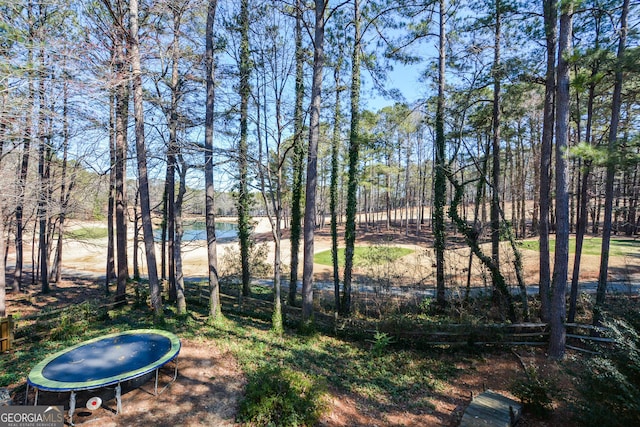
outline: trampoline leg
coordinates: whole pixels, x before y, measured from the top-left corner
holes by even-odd
[[[76,403],[76,393],[73,391],[71,391],[70,399],[69,404],[69,412],[68,410],[69,417],[69,421],[72,426],[74,425],[73,420],[73,416],[75,411]]]
[[[36,390],[34,404],[34,406],[37,406],[38,400],[38,396],[39,390],[38,388],[34,389]]]
[[[26,387],[25,398],[24,405],[26,406],[28,403],[29,384],[27,381]]]
[[[173,378],[158,391],[159,371],[159,367],[156,371],[155,389],[154,393],[156,396],[164,392],[164,390],[168,388],[177,378],[178,370],[178,362],[177,357],[175,360],[174,358],[175,367],[174,371]]]
[[[156,371],[155,379],[154,394],[156,397],[158,394],[158,382],[159,368],[157,368]]]
[[[122,412],[121,397],[121,387],[120,383],[118,383],[115,389],[115,395],[117,407],[116,408],[116,415],[120,414]]]

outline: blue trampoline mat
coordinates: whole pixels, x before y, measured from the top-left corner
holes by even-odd
[[[154,334],[137,334],[135,335],[121,335],[104,339],[78,347],[58,357],[46,365],[42,373],[45,378],[53,381],[68,382],[87,382],[121,375],[127,372],[135,371],[147,366],[151,366],[168,352],[171,347],[171,341],[166,337]]]
[[[28,379],[29,384],[44,390],[75,390],[95,388],[138,377],[159,368],[176,357],[180,349],[179,339],[169,332],[157,330],[136,330],[108,335],[84,342],[57,353],[45,359],[33,369]]]

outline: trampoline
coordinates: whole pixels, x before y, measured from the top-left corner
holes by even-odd
[[[121,413],[121,383],[140,377],[155,371],[155,383],[154,394],[158,395],[158,370],[171,361],[175,361],[175,368],[172,379],[161,391],[177,378],[177,358],[181,345],[178,336],[166,331],[153,329],[138,329],[106,335],[80,343],[49,356],[36,365],[29,374],[27,381],[27,397],[30,386],[36,389],[34,405],[37,405],[39,390],[54,392],[70,392],[69,415],[71,424],[76,402],[76,392],[101,388],[115,385],[116,414]]]

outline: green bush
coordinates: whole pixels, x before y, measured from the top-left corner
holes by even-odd
[[[241,422],[257,426],[285,426],[290,427],[315,425],[326,408],[325,398],[326,386],[320,379],[279,366],[262,368],[250,375],[245,397],[240,406],[239,418]]]
[[[134,307],[143,307],[147,306],[150,295],[150,291],[149,286],[147,282],[141,282],[137,281],[133,283],[134,293]]]
[[[515,396],[519,398],[524,405],[534,416],[544,418],[550,415],[554,398],[558,395],[559,390],[555,382],[551,379],[544,376],[535,364],[531,364],[525,368],[526,379],[516,381],[511,385],[510,390]]]
[[[579,374],[579,380],[578,389],[581,395],[576,414],[581,425],[606,427],[640,425],[640,337],[636,330],[637,327],[625,321],[617,320],[606,323],[610,330],[608,335],[616,341],[615,345],[604,349],[603,353],[588,360],[584,369]]]
[[[381,356],[394,341],[393,337],[384,332],[375,331],[374,338],[372,341],[371,354],[374,356]]]

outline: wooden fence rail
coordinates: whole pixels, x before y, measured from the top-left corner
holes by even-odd
[[[395,340],[415,345],[434,346],[495,345],[518,346],[544,346],[548,344],[549,332],[549,325],[544,323],[492,324],[454,324],[408,323],[400,319],[374,321],[350,318],[346,319],[315,311],[313,320],[318,328],[333,332],[337,335],[370,339],[377,334],[384,333]],[[567,347],[574,350],[592,353],[598,351],[597,346],[615,343],[613,339],[604,336],[608,328],[572,323],[567,325]],[[224,308],[245,313],[259,314],[267,319],[272,315],[273,303],[269,300],[221,294],[221,303]],[[208,303],[208,286],[189,282],[186,288],[187,296],[193,301],[202,304]],[[302,309],[283,304],[283,310],[286,320],[292,323],[300,321]]]
[[[332,332],[336,335],[371,340],[383,333],[397,342],[404,342],[411,345],[440,346],[504,345],[509,346],[542,346],[548,344],[549,326],[545,323],[491,324],[436,324],[425,322],[409,321],[401,318],[376,321],[352,318],[341,318],[337,316],[316,311],[314,315],[314,324],[320,329]],[[35,314],[20,319],[20,326],[16,326],[16,321],[10,316],[0,319],[0,327],[2,334],[0,340],[0,352],[8,351],[30,338],[43,336],[49,334],[59,320],[59,314],[71,307]],[[567,347],[574,350],[593,353],[599,351],[600,346],[615,343],[613,339],[606,336],[606,328],[589,325],[572,323],[567,325]],[[271,319],[273,304],[270,300],[220,294],[223,309]],[[203,305],[208,303],[208,287],[197,283],[188,283],[186,289],[187,296],[192,303]],[[293,325],[301,320],[301,309],[283,304],[282,309],[286,321]],[[120,303],[108,303],[95,308],[95,313],[115,308]]]

